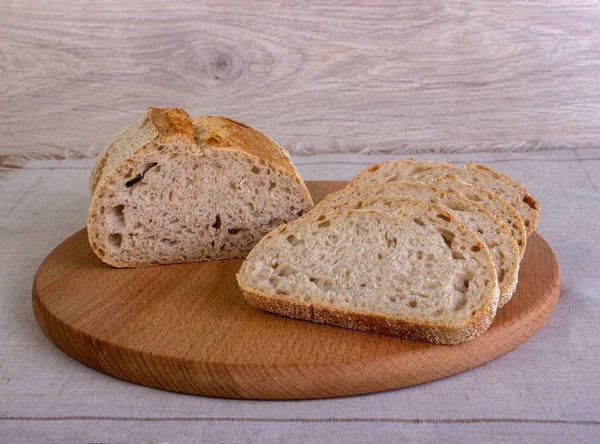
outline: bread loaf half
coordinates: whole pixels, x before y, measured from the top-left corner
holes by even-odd
[[[91,202],[88,217],[88,235],[93,251],[105,262],[116,267],[136,267],[162,264],[243,257],[267,233],[282,223],[295,219],[313,207],[311,197],[285,150],[263,134],[243,124],[221,117],[197,117],[190,119],[185,111],[175,108],[150,108],[144,117],[115,137],[98,157],[90,178]]]
[[[459,179],[494,193],[508,201],[521,216],[528,234],[534,231],[538,221],[539,203],[528,193],[527,189],[508,176],[476,163],[466,162],[464,168],[456,168],[451,164],[446,162],[424,161],[419,161],[409,158],[405,159],[385,161],[371,165],[360,172],[350,180],[349,186],[358,186],[397,181],[418,181],[432,184],[432,180],[436,177],[442,177],[450,173],[456,175]]]
[[[465,197],[451,190],[441,191],[419,182],[392,182],[358,187],[348,187],[326,197],[313,211],[320,211],[348,209],[375,208],[379,209],[394,208],[398,201],[394,196],[403,196],[441,206],[456,217],[466,228],[470,230],[484,242],[492,256],[496,270],[500,293],[499,307],[505,305],[511,298],[517,286],[520,258],[518,246],[508,227],[488,210]]]
[[[395,214],[377,210],[357,210],[330,212],[315,212],[282,226],[265,236],[251,252],[237,275],[239,284],[248,301],[258,308],[291,317],[364,331],[444,344],[456,344],[473,338],[487,329],[495,316],[498,300],[498,290],[493,262],[485,245],[455,218],[441,207],[411,200],[400,204]]]

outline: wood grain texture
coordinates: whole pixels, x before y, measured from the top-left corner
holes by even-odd
[[[0,155],[65,155],[98,153],[114,134],[138,119],[149,105],[182,107],[192,114],[224,115],[258,128],[295,153],[346,151],[414,152],[432,150],[534,150],[600,146],[600,7],[596,1],[512,0],[501,2],[463,1],[390,1],[306,2],[290,1],[241,3],[233,0],[164,2],[145,0],[93,2],[89,0],[35,2],[31,0],[13,0],[0,4]]]
[[[559,269],[552,250],[537,233],[531,234],[521,268],[519,285],[510,303],[501,309],[489,330],[477,339],[455,346],[442,346],[359,332],[286,318],[257,310],[246,303],[234,277],[243,261],[238,260],[132,269],[114,269],[101,262],[90,250],[85,229],[60,244],[39,267],[33,287],[33,306],[37,321],[43,331],[61,350],[89,367],[124,380],[176,392],[233,398],[268,399],[297,399],[331,397],[388,390],[434,380],[470,369],[503,355],[525,341],[545,322],[556,304],[560,285]],[[308,182],[315,201],[343,186],[345,182]]]

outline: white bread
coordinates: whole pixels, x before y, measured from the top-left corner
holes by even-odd
[[[394,204],[399,202],[394,196],[407,196],[413,199],[441,206],[455,216],[466,228],[470,230],[482,240],[491,253],[496,269],[500,293],[499,307],[505,305],[511,298],[517,286],[520,258],[518,246],[508,227],[488,210],[465,197],[451,190],[441,191],[419,182],[391,182],[359,187],[348,187],[330,195],[318,204],[314,211],[324,211],[346,209],[375,208],[379,209],[394,208]]]
[[[464,168],[456,168],[451,163],[430,161],[418,161],[410,158],[398,160],[390,160],[371,165],[360,172],[350,180],[349,186],[356,186],[397,181],[418,181],[431,184],[432,177],[442,177],[450,173],[455,174],[459,179],[494,193],[508,201],[520,215],[524,223],[528,235],[535,230],[538,221],[539,203],[528,193],[527,189],[508,176],[476,163],[466,162]]]
[[[291,317],[364,331],[444,344],[456,344],[473,338],[488,328],[495,315],[499,296],[494,265],[487,249],[477,237],[441,207],[411,200],[399,206],[395,215],[376,210],[356,210],[326,213],[314,212],[278,228],[263,238],[248,256],[237,276],[240,287],[251,304],[261,309]]]
[[[295,219],[312,208],[312,199],[285,150],[263,134],[243,124],[221,117],[196,117],[191,120],[185,111],[175,108],[150,108],[144,117],[115,137],[98,157],[90,178],[91,202],[88,217],[88,235],[93,251],[105,262],[116,267],[136,267],[162,264],[243,257],[267,233],[282,223]]]

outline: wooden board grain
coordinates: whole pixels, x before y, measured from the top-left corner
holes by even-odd
[[[486,363],[512,350],[538,330],[552,312],[558,298],[560,283],[558,264],[552,250],[536,232],[532,234],[521,266],[519,284],[511,302],[501,309],[489,330],[477,339],[455,346],[443,346],[359,332],[282,317],[257,310],[245,302],[235,279],[242,260],[162,266],[137,269],[115,269],[101,262],[90,249],[85,230],[81,230],[59,245],[39,267],[33,287],[33,307],[38,324],[54,344],[70,356],[94,369],[127,381],[176,392],[221,397],[255,399],[298,399],[332,397],[374,392],[409,386],[449,376]],[[316,202],[343,186],[345,182],[308,182]]]
[[[600,88],[596,87],[600,71],[600,9],[594,1],[571,2],[512,0],[497,2],[471,0],[456,2],[389,1],[301,2],[296,0],[239,2],[235,0],[162,2],[105,0],[49,1],[20,0],[0,3],[0,155],[50,155],[97,154],[117,132],[139,119],[148,106],[181,106],[193,114],[221,114],[246,123],[266,133],[294,153],[373,150],[410,152],[436,150],[529,150],[598,147],[600,138]]]

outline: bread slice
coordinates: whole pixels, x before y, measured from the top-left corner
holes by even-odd
[[[371,165],[360,172],[350,180],[349,186],[360,186],[379,183],[398,181],[418,181],[432,184],[432,177],[442,177],[450,173],[455,174],[459,179],[494,193],[508,201],[520,215],[524,223],[528,235],[535,230],[538,220],[539,204],[528,192],[525,188],[508,176],[476,163],[466,162],[464,168],[460,169],[447,162],[425,161],[417,161],[411,158],[385,161]]]
[[[450,172],[454,172],[456,168],[453,164],[445,162],[433,161],[418,161],[412,158],[407,158],[399,160],[388,160],[373,164],[365,168],[350,179],[348,186],[353,187],[368,185],[387,182],[412,181],[421,181],[427,183],[434,177],[440,177]]]
[[[525,251],[527,234],[524,223],[521,217],[511,204],[496,194],[460,180],[455,176],[456,169],[450,164],[444,162],[418,161],[411,159],[399,161],[382,162],[386,179],[390,173],[392,178],[401,177],[406,181],[418,181],[434,186],[441,190],[453,190],[478,203],[491,211],[494,215],[507,224],[519,246],[520,256],[522,257]],[[350,183],[356,183],[366,180],[367,173],[363,173],[363,179],[354,180]],[[396,172],[401,169],[400,175]],[[378,175],[380,170],[376,169]]]
[[[150,108],[144,117],[115,137],[98,157],[90,178],[91,202],[88,217],[88,235],[93,251],[105,262],[116,267],[137,267],[162,264],[242,257],[267,233],[282,223],[295,219],[313,207],[311,197],[285,150],[263,134],[243,124],[221,117],[189,117],[183,110],[175,108]]]
[[[500,294],[499,307],[505,305],[511,298],[517,286],[520,258],[518,246],[508,227],[488,210],[465,197],[451,190],[441,191],[419,182],[393,182],[389,183],[345,188],[325,198],[314,211],[321,211],[347,209],[370,208],[382,209],[383,204],[386,208],[399,202],[393,196],[407,196],[413,199],[441,206],[451,213],[468,229],[475,233],[484,243],[491,253],[496,269]]]
[[[395,215],[376,210],[341,211],[328,213],[315,212],[282,226],[265,236],[251,252],[237,275],[238,282],[248,301],[258,308],[286,316],[358,330],[444,344],[456,344],[472,339],[488,328],[496,313],[498,294],[495,269],[488,250],[476,236],[440,207],[414,201],[399,206]]]
[[[445,176],[433,178],[431,185],[440,190],[453,190],[475,202],[492,212],[495,216],[507,225],[516,241],[519,248],[521,259],[525,251],[527,239],[527,232],[523,221],[521,217],[511,204],[496,194],[460,180],[454,174],[450,173]]]
[[[539,204],[529,193],[526,188],[521,185],[508,176],[487,167],[483,165],[472,162],[466,162],[463,169],[457,169],[456,176],[465,182],[470,183],[494,193],[508,201],[519,213],[523,220],[528,235],[534,231],[537,225],[539,217]]]

